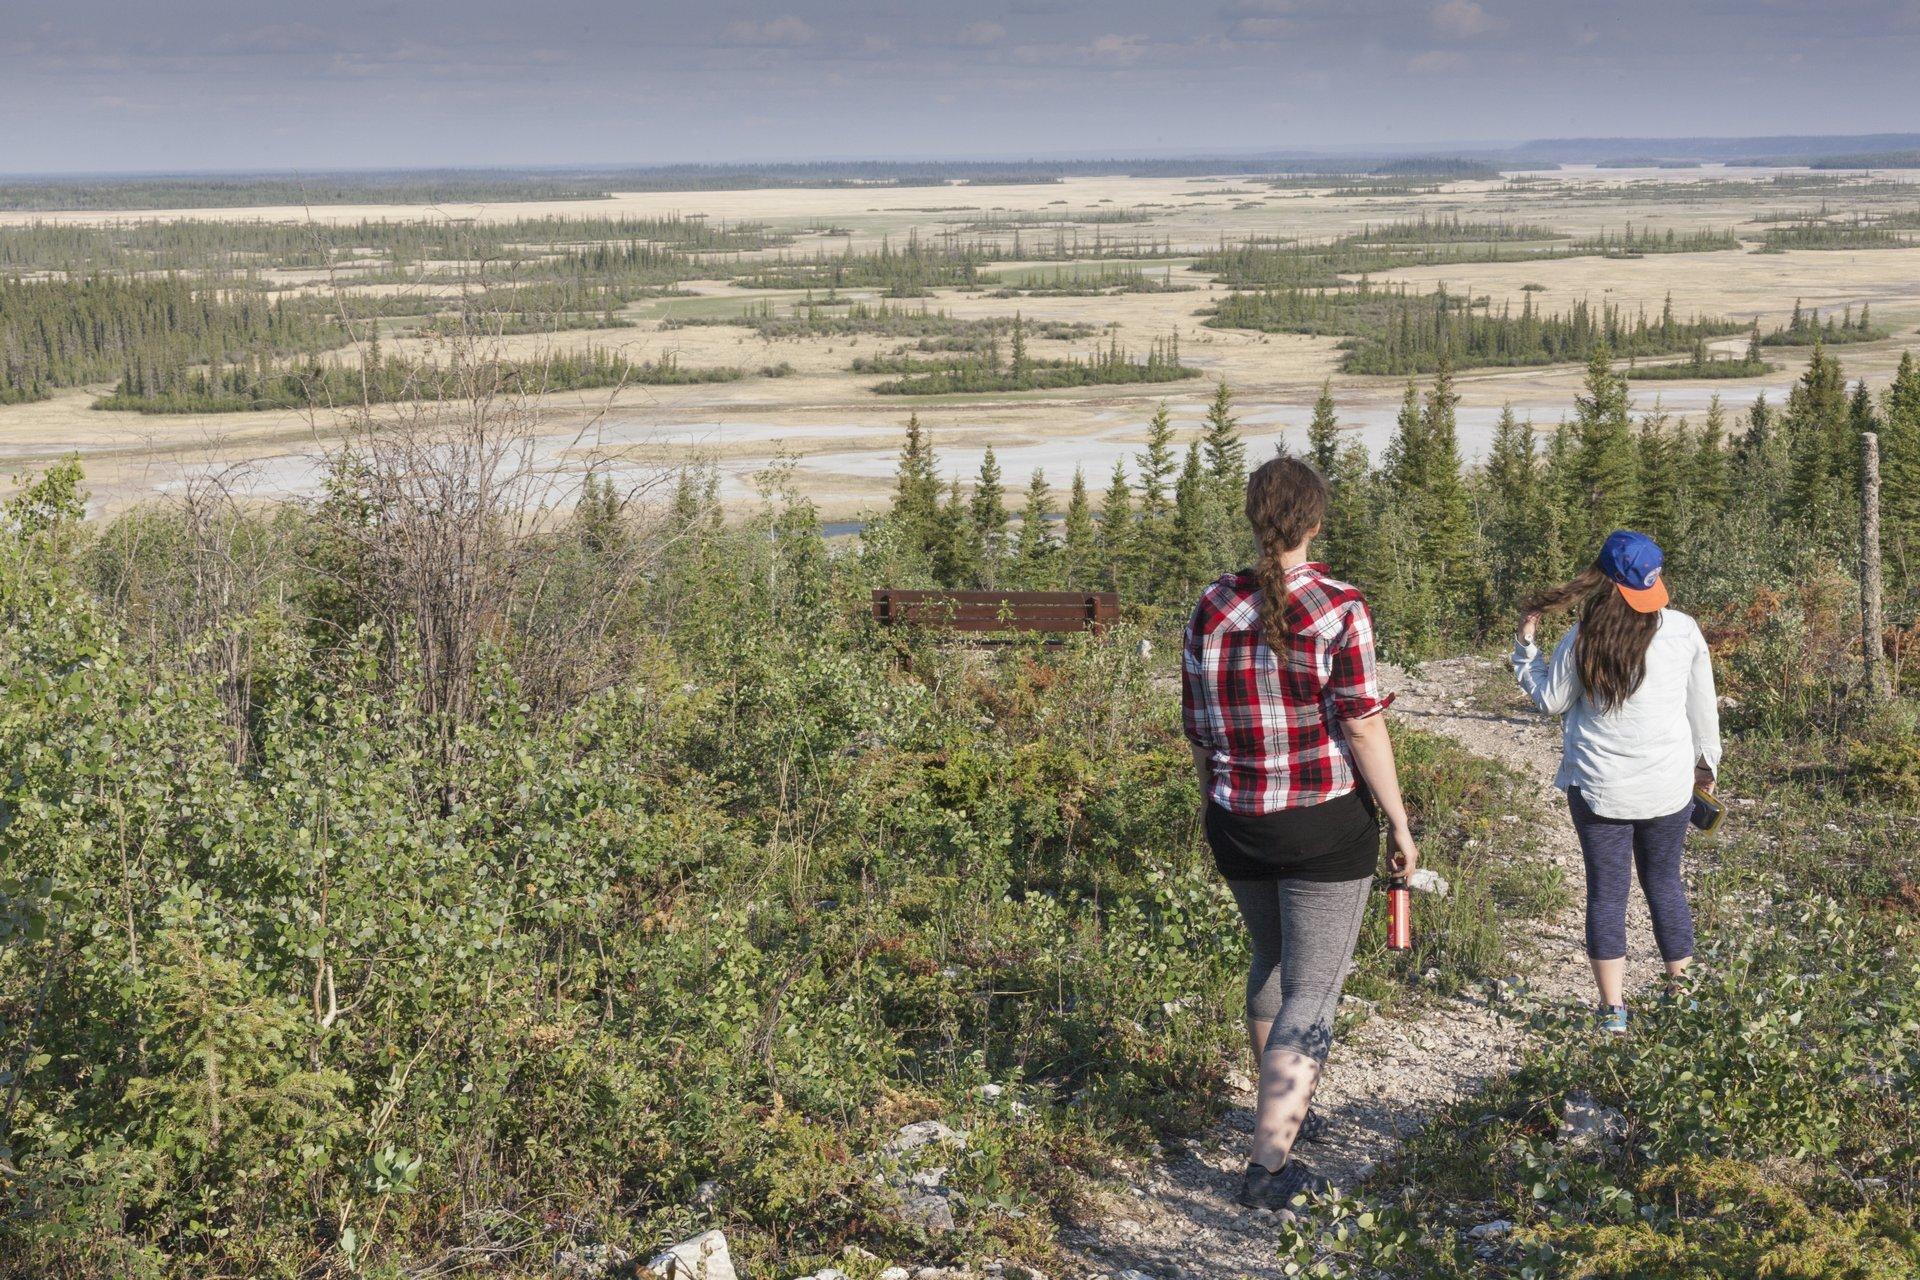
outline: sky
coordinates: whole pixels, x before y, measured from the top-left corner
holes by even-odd
[[[0,0],[0,172],[160,171],[1043,155],[1169,154],[1588,136],[1879,132],[1920,130],[1920,0],[945,0],[939,3],[807,0],[65,0]]]

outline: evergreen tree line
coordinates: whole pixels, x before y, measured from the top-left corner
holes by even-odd
[[[205,367],[139,364],[129,368],[112,394],[95,401],[94,408],[160,414],[320,408],[365,404],[464,398],[492,394],[532,394],[633,385],[674,385],[734,381],[747,375],[733,367],[685,368],[669,353],[650,361],[637,361],[599,347],[558,353],[534,360],[454,360],[447,363],[381,354],[377,339],[358,362],[310,360],[284,368],[264,357],[228,363],[217,359]]]
[[[961,319],[941,310],[881,303],[838,304],[809,298],[795,305],[792,314],[784,314],[772,300],[764,300],[737,315],[712,317],[676,317],[663,320],[661,329],[715,326],[752,327],[763,340],[874,335],[893,338],[953,339],[967,344],[959,349],[983,348],[987,339],[1010,332],[1016,317],[998,316]],[[1096,327],[1079,321],[1025,321],[1027,335],[1034,338],[1077,339],[1094,335]]]
[[[1050,245],[1022,242],[1017,236],[1010,246],[986,239],[963,240],[943,235],[936,244],[923,240],[916,231],[910,232],[905,246],[897,248],[886,238],[878,249],[856,252],[850,244],[839,254],[820,252],[804,257],[783,253],[739,264],[733,275],[737,284],[750,288],[807,289],[872,288],[896,298],[925,296],[935,287],[971,288],[982,283],[980,268],[997,261],[1131,259],[1179,256],[1171,242],[1095,237],[1088,241],[1061,236]]]
[[[491,222],[440,219],[376,220],[323,224],[256,221],[132,220],[93,225],[40,221],[0,228],[0,272],[174,271],[247,274],[263,268],[314,268],[372,257],[392,267],[443,261],[536,261],[565,249],[599,243],[646,245],[685,254],[761,251],[791,244],[794,238],[757,223],[724,223],[697,216],[670,215],[661,217],[544,217]]]
[[[1522,595],[1579,572],[1614,528],[1640,528],[1665,546],[1676,573],[1778,581],[1811,554],[1850,565],[1857,551],[1860,433],[1879,431],[1883,463],[1883,536],[1896,621],[1920,614],[1920,365],[1907,353],[1892,384],[1876,396],[1863,382],[1849,385],[1837,360],[1822,348],[1781,407],[1758,398],[1734,425],[1716,397],[1700,423],[1634,409],[1624,377],[1603,345],[1594,351],[1572,413],[1547,432],[1505,410],[1483,464],[1463,466],[1451,367],[1443,365],[1425,387],[1409,381],[1390,443],[1379,461],[1342,428],[1330,387],[1323,387],[1306,434],[1305,457],[1329,479],[1331,500],[1316,556],[1368,593],[1385,649],[1395,657],[1419,659],[1509,628]],[[1164,405],[1155,412],[1132,466],[1117,463],[1097,504],[1077,468],[1062,512],[1045,472],[1034,471],[1016,517],[990,448],[969,492],[955,475],[943,483],[933,441],[916,416],[910,420],[891,507],[872,536],[888,536],[918,580],[953,588],[1117,590],[1128,605],[1182,611],[1206,580],[1249,563],[1254,553],[1241,512],[1247,461],[1229,388],[1220,385],[1198,435],[1182,451]]]
[[[46,398],[55,388],[115,377],[131,364],[184,364],[200,360],[295,354],[340,346],[345,339],[336,320],[317,311],[270,302],[248,294],[199,289],[181,277],[123,279],[100,275],[81,278],[38,280],[0,278],[0,404]]]
[[[1486,300],[1448,293],[1444,286],[1429,294],[1413,293],[1404,286],[1379,288],[1363,280],[1358,286],[1336,290],[1278,287],[1229,294],[1204,322],[1209,327],[1258,329],[1262,331],[1344,335],[1350,339],[1341,367],[1346,373],[1398,375],[1433,372],[1444,363],[1456,368],[1545,364],[1586,360],[1602,346],[1624,357],[1684,353],[1704,339],[1740,332],[1741,325],[1731,320],[1676,317],[1670,298],[1657,318],[1638,311],[1631,319],[1609,303],[1596,309],[1582,299],[1564,314],[1537,311],[1529,294],[1516,316],[1509,302],[1496,314]]]
[[[1151,344],[1145,359],[1137,359],[1112,340],[1106,349],[1084,358],[1042,359],[1029,355],[1022,326],[1016,317],[1004,359],[995,337],[983,353],[942,360],[922,360],[903,355],[856,359],[850,368],[857,373],[895,373],[903,376],[874,385],[873,392],[885,395],[931,395],[959,393],[1020,391],[1096,385],[1169,382],[1198,376],[1200,370],[1180,363],[1177,335]]]
[[[1237,288],[1276,286],[1340,286],[1349,277],[1420,266],[1523,261],[1660,252],[1706,252],[1738,249],[1740,243],[1731,230],[1659,231],[1630,224],[1619,235],[1606,230],[1586,239],[1575,239],[1545,227],[1493,222],[1454,222],[1443,219],[1403,221],[1373,227],[1323,243],[1255,238],[1221,247],[1196,259],[1192,269],[1218,276],[1222,282]]]
[[[1762,336],[1760,341],[1763,346],[1809,346],[1817,344],[1829,346],[1880,340],[1890,336],[1889,331],[1873,326],[1870,316],[1870,304],[1863,303],[1857,317],[1849,304],[1838,318],[1829,313],[1823,322],[1818,308],[1805,308],[1797,297],[1789,321]]]
[[[1169,266],[1152,275],[1137,266],[1104,265],[1091,272],[1070,268],[1059,268],[1049,271],[1032,271],[1020,274],[1020,283],[1005,284],[988,295],[994,297],[1060,297],[1101,296],[1128,293],[1170,293],[1195,291],[1199,286],[1175,281]]]
[[[1135,208],[1032,210],[989,209],[982,211],[975,207],[968,218],[950,220],[949,225],[956,234],[985,233],[1040,228],[1045,229],[1064,228],[1076,225],[1124,224],[1150,221],[1153,215],[1149,210]]]
[[[969,493],[956,475],[943,485],[933,442],[916,415],[910,416],[891,508],[869,535],[889,539],[912,575],[949,588],[1119,590],[1130,600],[1171,599],[1219,572],[1209,566],[1245,560],[1252,542],[1235,516],[1244,500],[1248,461],[1225,383],[1216,388],[1201,435],[1179,450],[1168,408],[1160,405],[1149,423],[1147,440],[1130,477],[1125,462],[1117,462],[1096,508],[1083,471],[1076,467],[1064,510],[1056,512],[1044,470],[1031,473],[1016,519],[994,451],[989,447]]]
[[[1768,227],[1762,233],[1762,251],[1888,249],[1915,247],[1916,241],[1892,226],[1863,222],[1846,222],[1811,221],[1800,224]]]
[[[1737,356],[1718,356],[1710,351],[1704,338],[1695,338],[1688,360],[1648,365],[1629,364],[1624,374],[1633,380],[1668,380],[1725,379],[1761,376],[1776,369],[1762,355],[1762,338],[1756,325],[1750,332],[1745,352]]]

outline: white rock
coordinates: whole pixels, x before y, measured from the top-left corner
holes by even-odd
[[[617,1246],[599,1243],[591,1243],[563,1250],[557,1255],[554,1266],[558,1274],[571,1280],[598,1280],[627,1262],[631,1256]]]
[[[955,1146],[964,1149],[967,1144],[967,1133],[954,1130],[938,1120],[927,1120],[903,1126],[887,1143],[885,1149],[890,1154],[899,1155],[919,1149],[933,1143]]]
[[[1470,1239],[1481,1240],[1498,1239],[1512,1232],[1513,1224],[1507,1220],[1496,1220],[1480,1224],[1470,1229],[1466,1234]]]
[[[1155,1280],[1155,1278],[1141,1271],[1129,1268],[1119,1272],[1114,1276],[1114,1280]]]
[[[726,1239],[717,1228],[670,1247],[649,1261],[647,1269],[666,1280],[738,1280]]]
[[[902,1220],[931,1234],[942,1234],[953,1230],[957,1224],[948,1197],[939,1191],[922,1190],[904,1195],[899,1215]]]
[[[907,1268],[895,1265],[887,1267],[879,1273],[878,1280],[911,1280],[911,1274]]]
[[[1431,869],[1422,867],[1416,869],[1409,878],[1409,888],[1416,891],[1432,894],[1439,897],[1446,897],[1450,891],[1450,884],[1447,879]]]
[[[1595,1145],[1610,1144],[1623,1140],[1627,1132],[1626,1118],[1619,1110],[1599,1105],[1589,1094],[1576,1093],[1568,1096],[1563,1105],[1559,1135],[1562,1141],[1574,1145]]]

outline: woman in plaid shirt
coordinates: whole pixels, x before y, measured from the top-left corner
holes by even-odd
[[[1284,455],[1259,467],[1249,480],[1245,510],[1261,550],[1256,568],[1222,576],[1204,591],[1184,635],[1183,718],[1203,799],[1205,832],[1216,862],[1237,900],[1252,941],[1252,960],[1247,987],[1247,1026],[1259,1073],[1259,1100],[1252,1154],[1240,1196],[1243,1205],[1283,1210],[1302,1192],[1325,1192],[1329,1185],[1290,1156],[1296,1141],[1318,1139],[1325,1125],[1308,1111],[1331,1041],[1332,1024],[1379,856],[1379,816],[1388,820],[1395,874],[1411,874],[1418,856],[1401,795],[1377,681],[1370,612],[1360,593],[1308,559],[1308,544],[1319,532],[1328,499],[1325,482],[1308,463]]]

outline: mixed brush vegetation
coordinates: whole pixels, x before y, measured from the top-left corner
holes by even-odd
[[[569,517],[528,516],[523,479],[496,474],[515,428],[452,405],[423,438],[387,427],[350,436],[325,500],[260,511],[204,488],[102,526],[83,524],[77,466],[32,478],[6,506],[0,537],[0,745],[14,764],[0,793],[0,1053],[9,1092],[0,1135],[0,1275],[402,1275],[484,1257],[496,1273],[545,1274],[558,1250],[597,1240],[633,1248],[721,1225],[754,1271],[795,1274],[856,1243],[887,1258],[1051,1257],[1054,1230],[1109,1165],[1213,1117],[1237,1042],[1238,927],[1200,846],[1173,685],[1131,643],[1136,630],[1168,642],[1196,585],[1250,554],[1236,511],[1246,460],[1225,388],[1184,451],[1165,412],[1095,510],[1079,475],[1060,522],[1043,474],[1014,513],[991,455],[968,495],[942,485],[932,441],[911,424],[892,504],[853,546],[835,546],[776,473],[757,515],[722,523],[699,471],[644,502],[592,480]],[[1920,731],[1906,698],[1864,715],[1850,686],[1852,444],[1867,424],[1886,440],[1895,626],[1915,625],[1920,371],[1910,360],[1884,395],[1849,386],[1824,352],[1784,408],[1756,405],[1744,434],[1632,416],[1624,384],[1598,352],[1585,394],[1546,448],[1510,418],[1485,468],[1460,467],[1448,377],[1417,391],[1380,466],[1340,438],[1336,404],[1323,397],[1310,447],[1335,484],[1325,554],[1370,593],[1390,656],[1420,657],[1499,637],[1520,587],[1565,575],[1614,524],[1646,527],[1670,546],[1674,586],[1715,637],[1736,733],[1727,786],[1767,802],[1740,812],[1699,890],[1707,975],[1686,1004],[1648,1013],[1623,1045],[1551,1022],[1522,1073],[1431,1129],[1353,1205],[1342,1236],[1280,1235],[1304,1265],[1415,1275],[1903,1274],[1915,1257],[1915,869],[1904,837],[1920,794]],[[1505,821],[1527,802],[1514,780],[1435,737],[1396,729],[1426,852],[1457,889],[1422,917],[1419,951],[1391,956],[1369,922],[1353,989],[1391,1003],[1431,969],[1443,988],[1483,989],[1563,891]],[[874,584],[1119,588],[1132,620],[1118,636],[983,654],[872,627],[864,599]],[[957,1229],[930,1237],[901,1217],[879,1150],[898,1124],[931,1117],[967,1128],[972,1143],[948,1174]],[[1579,1088],[1628,1113],[1627,1143],[1577,1159],[1546,1139],[1559,1097]],[[1497,1211],[1519,1227],[1480,1259],[1456,1229]]]

